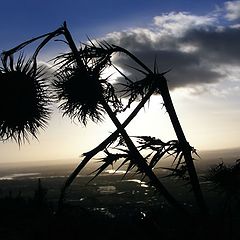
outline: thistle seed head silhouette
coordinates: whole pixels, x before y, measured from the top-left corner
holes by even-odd
[[[1,60],[2,66],[0,69],[0,140],[4,141],[10,139],[15,140],[19,145],[26,140],[28,141],[29,135],[31,135],[36,138],[39,128],[44,128],[49,117],[50,111],[48,107],[49,100],[47,96],[47,90],[44,75],[45,75],[43,67],[38,67],[30,60],[26,61],[21,53],[17,60],[16,64],[14,64],[13,56],[9,56],[9,58],[4,58],[3,55]]]

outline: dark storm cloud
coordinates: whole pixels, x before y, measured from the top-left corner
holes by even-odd
[[[157,64],[159,72],[163,72],[170,69],[172,70],[167,74],[167,78],[169,81],[169,87],[174,88],[186,86],[191,86],[198,85],[204,83],[212,83],[217,81],[223,75],[213,70],[201,62],[198,56],[195,54],[186,53],[178,51],[170,50],[154,50],[146,48],[144,51],[133,51],[134,54],[144,61],[147,66],[153,69],[154,61],[154,56],[157,56]],[[139,75],[136,71],[130,68],[124,68],[124,65],[127,64],[134,66],[132,62],[126,58],[120,57],[116,60],[116,64],[125,69],[131,74]],[[120,82],[124,79],[119,79]]]
[[[181,40],[183,44],[192,44],[198,47],[200,49],[197,53],[201,57],[210,61],[217,63],[240,64],[240,29],[227,28],[220,30],[213,29],[207,30],[201,29],[203,30],[192,30],[188,31],[182,40]]]
[[[227,77],[227,73],[222,70],[234,66],[239,66],[240,62],[240,28],[236,27],[221,27],[217,26],[217,19],[211,16],[194,16],[187,13],[169,13],[171,14],[155,17],[155,25],[148,29],[144,28],[133,29],[128,31],[110,33],[105,38],[109,43],[113,43],[127,49],[133,53],[145,63],[149,67],[153,69],[154,59],[157,58],[158,68],[160,72],[171,69],[167,76],[171,88],[183,87],[187,86],[192,87],[196,87],[211,83],[216,83]],[[126,68],[126,65],[134,66],[130,59],[122,55],[118,55],[115,59],[116,64],[127,71],[130,77],[140,75],[130,68]],[[124,79],[118,79],[119,83]]]

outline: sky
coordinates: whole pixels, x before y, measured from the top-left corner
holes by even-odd
[[[10,0],[1,2],[0,27],[1,31],[0,46],[0,51],[7,50],[31,38],[57,29],[65,20],[76,42],[86,42],[87,38],[105,40],[110,43],[116,44],[127,49],[132,52],[151,68],[154,64],[154,59],[157,59],[158,71],[172,70],[166,75],[171,93],[172,99],[187,139],[197,150],[203,150],[224,149],[240,147],[240,39],[240,1],[215,1],[204,0],[200,1],[184,0],[180,1],[150,0],[126,0],[116,1],[104,0],[100,1],[96,0],[89,1],[81,0],[40,0]],[[38,140],[30,138],[29,143],[23,144],[20,148],[16,142],[0,142],[0,162],[55,160],[64,159],[69,162],[73,159],[79,159],[82,153],[92,149],[108,136],[115,128],[107,116],[103,122],[97,124],[89,122],[86,127],[65,117],[57,107],[53,105],[53,113],[46,129],[39,133]],[[127,128],[127,132],[131,135],[149,135],[160,138],[165,141],[176,138],[168,116],[163,106],[161,97],[156,95],[151,100]],[[58,54],[67,51],[64,45],[58,42],[51,42],[39,56],[39,61],[47,61]],[[114,59],[115,63],[123,69],[126,64],[131,64],[127,58],[121,55]],[[129,111],[118,117],[123,121],[129,115]],[[129,67],[125,72],[130,76],[135,73]],[[30,54],[34,46],[26,49],[26,54]],[[116,81],[122,81],[116,74]]]

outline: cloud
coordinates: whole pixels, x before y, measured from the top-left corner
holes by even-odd
[[[157,59],[158,67],[160,72],[165,70],[172,69],[167,75],[169,81],[169,85],[171,89],[182,87],[194,87],[198,88],[207,84],[217,83],[230,78],[229,73],[232,67],[239,67],[240,63],[240,58],[239,54],[240,50],[240,33],[239,28],[235,27],[218,25],[219,20],[216,15],[197,16],[184,12],[177,13],[173,12],[154,17],[153,22],[148,28],[142,28],[130,29],[125,31],[109,33],[105,38],[106,41],[123,47],[134,53],[140,59],[149,67],[153,68],[155,56]],[[137,76],[136,71],[130,68],[126,68],[126,65],[133,65],[129,58],[121,54],[114,58],[114,62],[122,68],[125,68],[129,77]],[[120,82],[124,80],[120,78],[116,80]],[[231,77],[236,79],[236,75]]]
[[[239,19],[240,19],[240,1],[228,1],[224,3],[226,11],[227,12],[225,16],[227,20],[232,21]]]
[[[184,32],[191,28],[201,28],[204,26],[208,26],[212,24],[217,20],[214,16],[198,16],[192,15],[186,12],[181,12],[175,13],[177,12],[173,12],[166,14],[161,14],[163,15],[154,17],[154,22],[155,26],[158,26],[161,31],[166,34],[167,33],[169,34],[180,35],[184,34]]]

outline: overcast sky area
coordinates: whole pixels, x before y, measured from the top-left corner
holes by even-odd
[[[240,147],[240,1],[186,1],[128,0],[116,1],[79,1],[67,0],[49,1],[45,0],[33,1],[28,0],[22,1],[10,0],[1,2],[0,29],[1,29],[0,50],[7,50],[30,38],[55,30],[66,20],[69,28],[77,43],[87,41],[87,36],[93,39],[100,39],[125,48],[132,52],[148,66],[153,68],[155,58],[157,63],[158,71],[162,72],[171,69],[166,75],[174,104],[185,134],[190,144],[199,150],[224,149]],[[105,121],[99,124],[89,123],[86,128],[79,124],[72,123],[67,117],[63,118],[60,111],[55,108],[46,131],[41,131],[38,140],[32,139],[20,148],[15,142],[0,142],[0,162],[15,161],[48,160],[61,159],[76,159],[84,152],[91,149],[98,144],[114,130],[114,126],[106,116]],[[160,96],[153,96],[149,104],[126,129],[132,135],[151,135],[166,140],[176,139],[174,132]],[[66,50],[64,44],[57,42],[51,42],[42,53],[39,60],[46,61]],[[114,56],[114,62],[130,76],[134,76],[137,72],[125,66],[133,64],[123,55]],[[130,112],[126,112],[120,119],[125,119]],[[115,75],[115,82],[123,81]],[[31,54],[31,47],[25,53]]]

